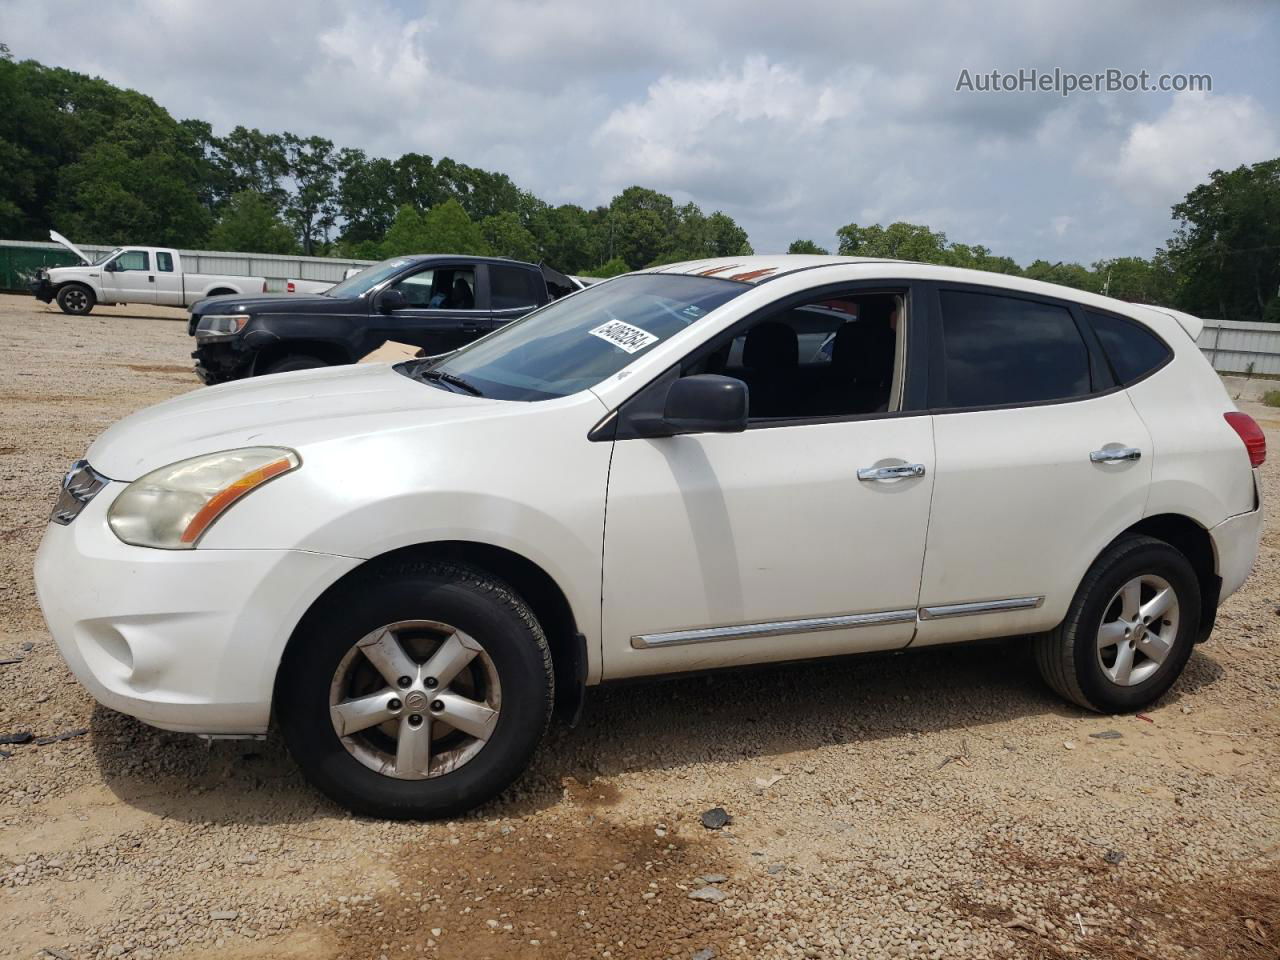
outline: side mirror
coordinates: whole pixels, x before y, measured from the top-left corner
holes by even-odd
[[[409,304],[403,292],[397,289],[387,289],[378,295],[378,309],[384,313],[390,313],[397,310],[407,308]]]
[[[739,379],[713,374],[702,374],[676,379],[667,393],[662,421],[671,435],[710,432],[740,432],[746,429],[748,414],[748,387]]]
[[[107,272],[116,272],[119,270],[117,261],[113,260],[105,265],[104,270]]]

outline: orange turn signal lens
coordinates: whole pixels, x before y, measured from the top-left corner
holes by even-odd
[[[240,498],[262,484],[297,467],[297,459],[290,457],[282,457],[277,460],[248,472],[215,494],[194,516],[181,535],[180,540],[183,544],[194,543],[222,513]]]

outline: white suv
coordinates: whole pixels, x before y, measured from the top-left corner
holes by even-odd
[[[575,716],[585,687],[620,678],[1026,634],[1048,683],[1071,702],[1105,712],[1136,710],[1164,694],[1213,625],[1218,604],[1249,576],[1263,522],[1254,471],[1265,455],[1262,431],[1234,406],[1195,344],[1197,319],[1022,279],[918,264],[822,257],[759,257],[668,266],[597,283],[444,358],[286,374],[199,390],[131,416],[108,430],[68,476],[37,559],[38,597],[68,665],[102,703],[160,727],[211,735],[263,735],[274,712],[290,751],[314,784],[351,810],[392,817],[452,816],[497,794],[525,768],[555,707]]]

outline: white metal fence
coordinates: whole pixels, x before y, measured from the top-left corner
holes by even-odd
[[[267,279],[269,292],[284,292],[286,279],[301,279],[335,283],[343,279],[345,271],[352,267],[363,267],[375,262],[366,260],[229,252],[186,250],[179,249],[186,272],[247,276],[261,276]],[[27,248],[66,252],[66,247],[50,242],[0,240],[0,246]],[[76,244],[82,251],[92,257],[110,252],[116,245]]]
[[[1205,325],[1197,343],[1215,369],[1222,373],[1246,375],[1280,376],[1280,324],[1236,321],[1204,320]]]

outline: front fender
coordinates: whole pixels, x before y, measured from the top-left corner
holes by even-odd
[[[279,344],[302,343],[323,344],[344,353],[351,363],[379,347],[384,340],[371,332],[361,318],[344,315],[325,316],[278,314],[256,315],[247,323],[242,335],[246,346],[259,350]]]

